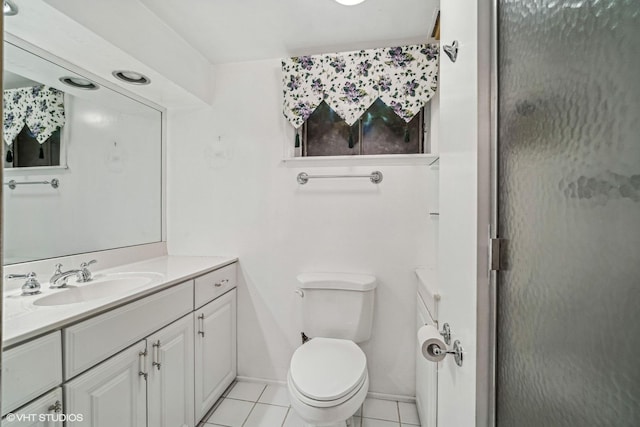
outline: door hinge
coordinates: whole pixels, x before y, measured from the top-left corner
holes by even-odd
[[[500,271],[502,268],[501,249],[503,239],[495,238],[490,238],[490,271]]]

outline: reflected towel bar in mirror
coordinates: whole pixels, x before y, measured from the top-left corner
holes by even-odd
[[[3,184],[8,186],[11,190],[15,189],[18,185],[51,185],[51,187],[55,189],[59,187],[59,179],[55,178],[50,181],[32,181],[18,182],[14,180],[12,180],[8,181],[10,182]]]
[[[365,175],[309,175],[303,171],[297,175],[297,182],[302,185],[306,184],[310,179],[323,178],[369,178],[373,184],[379,184],[383,180],[383,176],[382,172],[378,171],[373,171],[372,173]]]

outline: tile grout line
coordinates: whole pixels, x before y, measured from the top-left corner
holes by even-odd
[[[231,398],[227,397],[223,399],[226,399],[238,401],[252,403],[258,403],[262,405],[275,406],[275,407],[288,408],[291,406],[289,405],[279,405],[272,403],[268,403],[250,400],[241,399],[235,398]]]
[[[402,427],[402,422],[400,412],[399,406],[399,402],[397,401],[396,400],[396,404],[398,419],[398,423],[399,427]]]
[[[247,415],[244,421],[241,426],[245,426],[245,425],[249,418],[251,414],[257,405],[258,401],[266,389],[266,385],[264,385],[262,391],[254,403],[251,409]]]
[[[290,410],[291,412],[291,407],[288,408],[282,423],[281,426],[282,427],[284,427],[284,425],[288,417]]]

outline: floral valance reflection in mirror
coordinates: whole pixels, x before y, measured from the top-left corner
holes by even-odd
[[[20,167],[37,167],[60,166],[61,140],[61,131],[65,123],[64,92],[46,85],[35,85],[33,86],[9,89],[3,90],[3,132],[5,168]]]

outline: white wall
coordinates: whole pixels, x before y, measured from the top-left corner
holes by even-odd
[[[441,3],[442,29],[441,45],[447,45],[458,39],[460,46],[457,60],[454,64],[442,53],[440,86],[440,162],[438,272],[442,298],[439,307],[439,320],[450,324],[454,340],[460,340],[465,350],[463,367],[458,367],[451,356],[442,361],[438,379],[438,425],[445,427],[454,426],[487,426],[488,371],[485,358],[488,353],[487,335],[479,334],[479,326],[487,327],[477,321],[486,313],[488,282],[487,259],[489,190],[488,183],[489,89],[487,75],[489,46],[488,29],[490,21],[486,11],[490,3],[449,0]],[[479,348],[485,351],[483,359],[479,360]]]
[[[145,107],[129,108],[129,112],[116,111],[97,102],[73,96],[64,96],[67,121],[63,130],[68,135],[67,148],[68,169],[46,169],[26,171],[4,169],[5,180],[32,181],[59,179],[60,187],[55,189],[47,185],[27,185],[11,190],[6,187],[3,194],[4,262],[11,263],[151,242],[161,240],[161,149],[161,112]]]
[[[435,265],[434,221],[427,216],[435,203],[436,185],[435,172],[425,164],[399,164],[359,165],[351,161],[342,166],[310,167],[282,163],[285,142],[293,140],[293,132],[282,116],[280,60],[217,66],[215,100],[211,108],[170,113],[168,149],[168,242],[170,254],[234,254],[240,256],[240,269],[238,341],[239,375],[280,380],[285,380],[291,355],[300,342],[295,275],[307,271],[341,271],[373,273],[379,278],[373,336],[363,347],[367,355],[371,382],[370,391],[411,396],[415,395],[415,266]],[[375,169],[384,172],[384,180],[378,187],[365,180],[319,180],[300,187],[294,178],[302,170],[312,173],[368,173]],[[218,157],[215,153],[227,153],[228,160]]]

